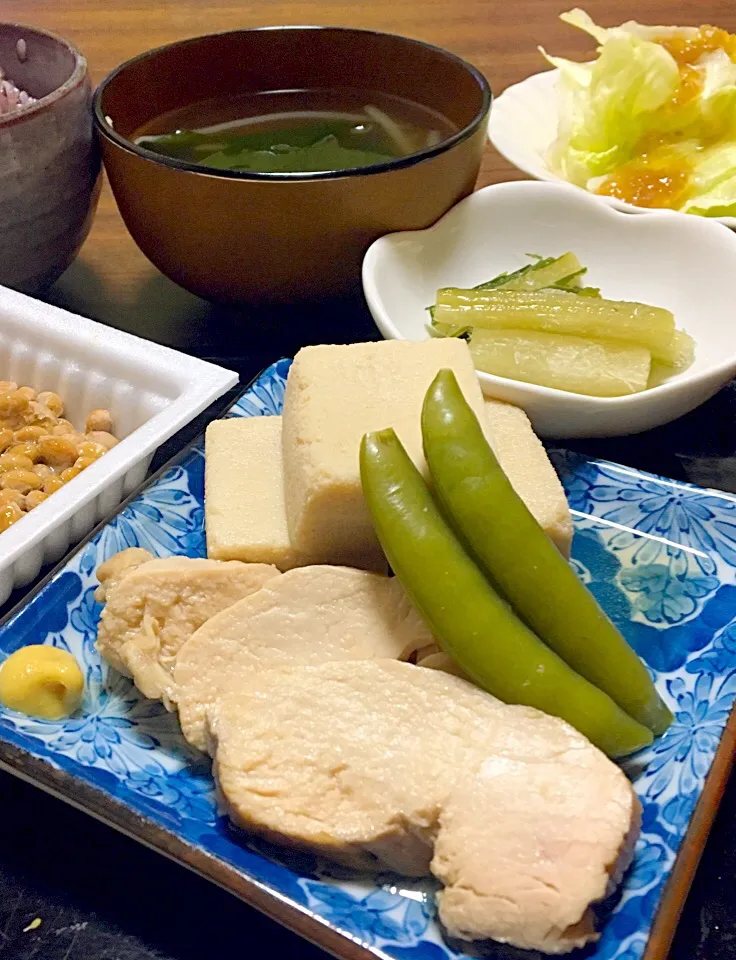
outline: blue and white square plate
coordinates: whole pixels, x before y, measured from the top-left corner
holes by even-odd
[[[24,644],[43,642],[70,650],[86,671],[87,691],[81,714],[67,721],[41,722],[0,708],[0,764],[198,871],[345,960],[455,960],[464,956],[462,945],[445,943],[435,920],[432,884],[387,876],[360,878],[238,835],[218,813],[208,766],[184,744],[175,718],[158,703],[143,699],[129,681],[107,670],[94,647],[99,606],[94,600],[95,568],[114,552],[137,544],[159,555],[204,556],[203,505],[203,440],[192,445],[84,543],[0,629],[0,660]],[[600,942],[578,955],[590,960],[664,960],[676,920],[730,767],[736,728],[729,720],[736,693],[736,498],[560,451],[554,455],[575,517],[574,563],[579,574],[655,674],[659,689],[677,718],[665,736],[628,765],[644,810],[642,837],[616,903],[603,918]],[[283,359],[265,371],[232,408],[235,417],[279,414],[289,362]],[[487,955],[509,957],[509,951],[491,944]]]

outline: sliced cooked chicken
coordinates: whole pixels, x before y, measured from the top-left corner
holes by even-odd
[[[450,656],[437,648],[429,648],[430,652],[425,653],[421,656],[417,657],[417,665],[426,668],[443,671],[462,678],[468,680],[467,676]]]
[[[479,767],[459,778],[442,811],[431,871],[446,887],[438,896],[440,920],[451,935],[468,940],[491,938],[522,948],[554,954],[565,953],[595,939],[595,918],[590,905],[603,899],[615,886],[631,858],[640,823],[639,803],[619,767],[559,720],[552,724],[520,724],[518,716],[498,725],[488,754]]]
[[[387,658],[403,659],[434,640],[397,580],[380,574],[352,568],[317,565],[293,569],[266,584],[262,589],[211,619],[193,635],[178,655],[174,672],[175,692],[181,727],[187,740],[201,751],[206,749],[204,725],[206,709],[228,685],[248,685],[254,669],[283,664]]]
[[[102,604],[106,603],[107,590],[125,576],[143,563],[155,559],[154,555],[147,550],[139,547],[131,547],[116,553],[106,560],[97,568],[96,575],[100,585],[95,592],[95,599]]]
[[[97,646],[104,658],[119,671],[132,678],[145,697],[163,700],[169,707],[172,694],[172,668],[179,649],[206,620],[262,587],[268,581],[281,575],[275,567],[264,564],[248,564],[236,561],[224,562],[183,557],[172,557],[164,559],[150,559],[135,566],[123,564],[119,573],[102,569],[108,564],[114,566],[112,557],[101,569],[106,600],[98,630]]]
[[[525,707],[503,705],[467,682],[443,672],[392,661],[362,661],[260,670],[240,692],[227,691],[206,711],[219,789],[234,823],[276,841],[317,852],[358,868],[386,867],[413,876],[432,871],[447,887],[440,897],[440,916],[450,932],[468,939],[494,938],[521,947],[561,954],[594,938],[591,905],[602,898],[629,862],[637,829],[639,804],[623,772],[565,722]]]
[[[427,875],[441,806],[459,772],[465,771],[469,754],[468,742],[482,737],[479,727],[493,724],[503,705],[473,686],[444,673],[382,659],[374,662],[335,662],[312,666],[276,667],[255,672],[239,693],[231,686],[207,711],[207,729],[220,791],[235,823],[273,839],[316,851],[351,866],[364,869],[389,868],[410,876]]]

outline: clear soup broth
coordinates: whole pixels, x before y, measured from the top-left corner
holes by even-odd
[[[438,112],[409,100],[369,90],[322,89],[318,90],[272,91],[199,102],[156,118],[134,133],[134,142],[161,155],[218,170],[276,173],[331,172],[363,167],[404,157],[436,145],[454,134],[458,128]]]

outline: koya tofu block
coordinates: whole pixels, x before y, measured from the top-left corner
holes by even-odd
[[[252,417],[214,421],[208,428],[206,442],[206,524],[208,555],[211,559],[269,563],[283,570],[318,562],[344,562],[385,572],[385,560],[373,537],[368,516],[362,518],[365,539],[357,551],[352,549],[348,558],[325,556],[329,549],[319,542],[309,551],[296,549],[288,532],[286,509],[281,417]],[[436,341],[449,347],[450,358],[437,358],[424,378],[428,385],[439,367],[452,365],[476,412],[485,410],[484,427],[504,470],[533,515],[564,554],[569,554],[572,526],[564,491],[542,445],[522,410],[497,399],[481,401],[472,369],[462,362],[468,350],[461,341]],[[401,402],[413,405],[414,417],[397,417],[387,412],[374,414],[374,422],[385,426],[392,420],[418,463],[422,463],[419,418],[425,386],[413,390],[413,399]],[[348,416],[344,403],[337,398],[332,405],[328,400],[319,433],[322,450],[328,449],[330,436],[344,443]],[[377,374],[374,362],[369,383],[360,389],[388,408],[396,409],[385,376]],[[324,347],[304,349],[295,362],[297,372],[312,351],[354,355],[357,363],[364,363],[353,347]],[[337,384],[331,360],[323,377],[318,356],[315,377],[329,394],[329,386]],[[355,457],[352,487],[361,506],[357,454],[363,427],[354,430]],[[372,348],[367,354],[372,362],[377,348],[426,347],[422,344],[386,342],[359,346]],[[392,373],[396,393],[408,392],[403,379],[396,368],[416,369],[401,358]],[[349,516],[343,538],[352,546],[354,525]],[[328,536],[335,523],[330,519],[329,493],[325,492]],[[290,374],[287,395],[293,402],[297,379]],[[350,478],[349,463],[342,470]]]
[[[501,466],[515,490],[538,522],[565,557],[569,556],[573,531],[572,521],[564,489],[542,443],[536,435],[525,412],[520,408],[500,400],[485,398],[486,416],[489,431],[488,438]]]
[[[359,446],[364,433],[393,426],[414,462],[424,470],[420,416],[425,393],[440,368],[452,369],[464,394],[482,423],[486,415],[483,398],[467,345],[460,339],[436,339],[417,342],[387,341],[337,346],[310,346],[298,351],[287,378],[283,415],[283,455],[287,521],[291,540],[299,551],[311,554],[314,563],[327,563],[376,568],[384,561],[362,493],[359,468]]]
[[[292,547],[286,523],[281,434],[282,418],[261,416],[225,419],[212,422],[206,430],[205,519],[208,558],[220,560],[235,560],[272,564],[282,571],[311,562]]]

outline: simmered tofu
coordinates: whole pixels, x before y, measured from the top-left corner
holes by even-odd
[[[282,449],[282,417],[237,417],[211,422],[206,432],[205,485],[205,514],[208,558],[219,560],[235,560],[273,564],[283,571],[310,563],[309,557],[300,554],[292,545],[286,519]]]
[[[421,408],[427,390],[440,368],[452,369],[465,396],[480,419],[483,415],[483,397],[467,346],[463,340],[438,339],[419,342],[387,341],[339,346],[310,346],[298,351],[288,375],[283,412],[283,452],[287,518],[291,540],[296,549],[315,558],[314,562],[333,563],[385,570],[385,563],[362,492],[359,467],[359,449],[362,436],[368,431],[393,427],[416,463],[424,468],[420,422]]]

